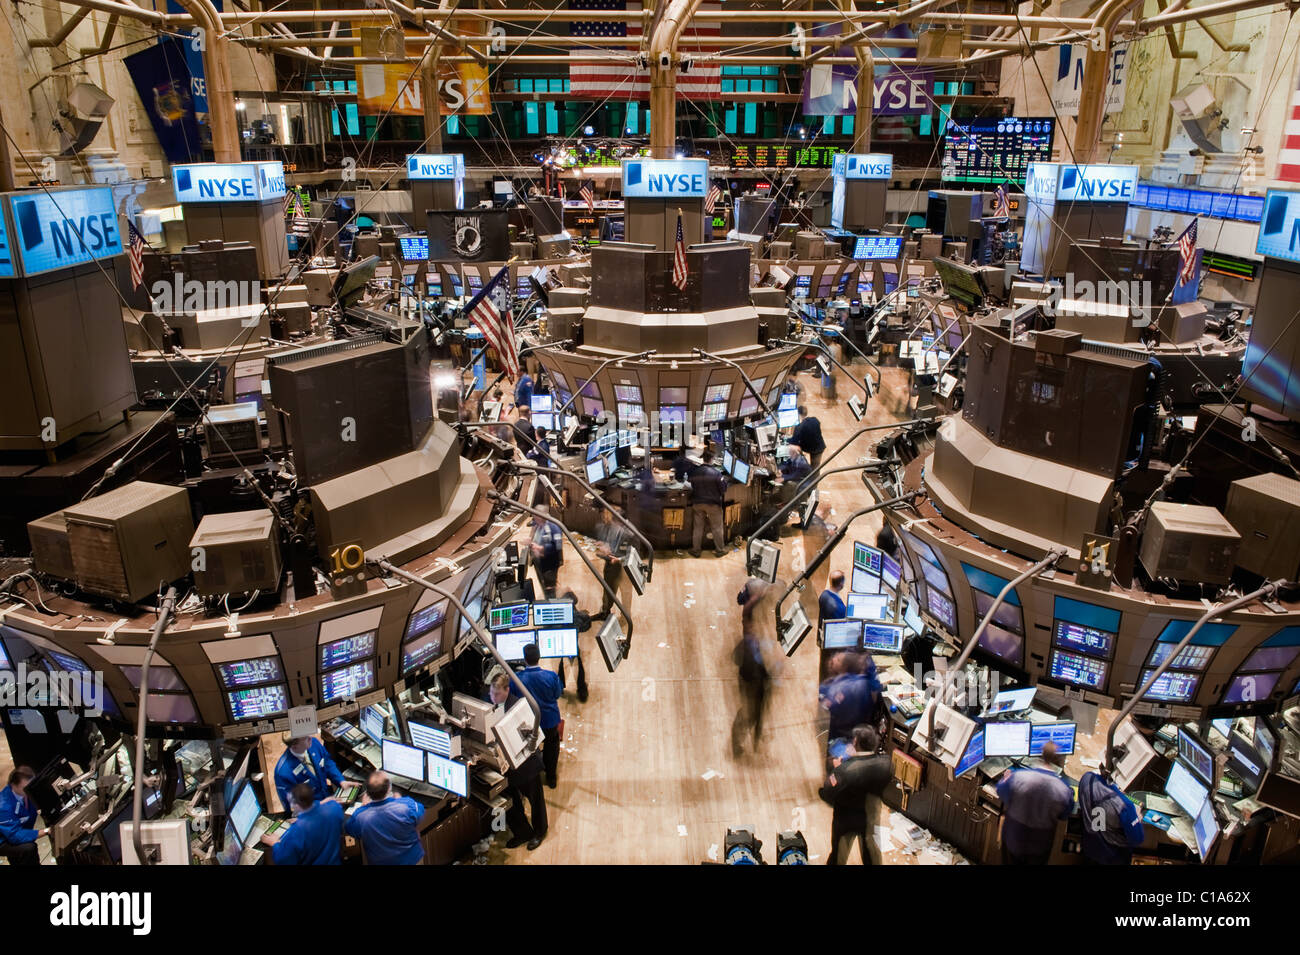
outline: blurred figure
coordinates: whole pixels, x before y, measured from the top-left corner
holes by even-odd
[[[1143,843],[1145,835],[1140,812],[1132,800],[1107,777],[1096,772],[1087,772],[1080,780],[1078,791],[1081,819],[1083,824],[1082,853],[1088,863],[1098,865],[1130,865],[1135,848]]]
[[[1019,865],[1046,865],[1051,856],[1059,821],[1068,818],[1073,809],[1074,799],[1070,788],[1055,772],[1034,768],[1007,770],[995,788],[1003,806],[1001,841],[1003,863]],[[1053,742],[1046,742],[1040,758],[1050,766],[1059,767],[1064,763]]]
[[[744,752],[743,739],[747,732],[752,735],[754,751],[758,750],[762,734],[762,726],[771,676],[764,660],[764,650],[759,621],[772,586],[766,582],[751,578],[746,585],[748,596],[742,611],[742,638],[733,651],[733,662],[738,669],[741,704],[732,726],[732,749],[734,758],[740,758]]]
[[[797,485],[811,473],[812,468],[807,458],[804,454],[800,446],[790,442],[787,446],[788,455],[780,466],[780,471],[785,482],[790,485]]]
[[[859,841],[861,858],[864,865],[879,865],[883,860],[874,836],[881,814],[883,792],[892,779],[892,764],[889,756],[879,752],[879,737],[873,726],[861,725],[853,729],[851,742],[844,759],[835,766],[819,792],[820,797],[833,807],[831,846],[828,858],[828,865],[838,865],[847,860],[854,839]]]
[[[581,648],[581,635],[589,631],[592,626],[592,617],[578,607],[577,597],[572,590],[566,590],[562,595],[562,599],[570,601],[574,604],[574,626],[579,635],[578,651],[576,657],[578,671],[577,676],[577,697],[579,701],[585,703],[588,699],[589,694]],[[565,683],[565,661],[561,659],[559,667],[559,675],[561,683]]]
[[[534,382],[531,376],[525,370],[522,374],[515,387],[514,399],[516,407],[531,409],[531,401],[534,391]]]
[[[803,532],[805,560],[811,562],[826,544],[834,532],[835,528],[829,521],[831,514],[831,504],[823,500],[816,511],[810,518]],[[824,566],[830,564],[827,560]],[[820,567],[818,573],[823,572]]]
[[[819,702],[829,716],[828,752],[837,753],[842,749],[844,741],[851,738],[854,727],[869,723],[874,707],[871,683],[867,676],[858,670],[859,662],[849,653],[837,653],[828,663],[829,678],[819,686]]]
[[[603,562],[603,578],[610,591],[618,593],[624,580],[623,561],[629,548],[628,531],[624,524],[615,520],[611,509],[602,509],[595,534],[598,543],[597,554]],[[592,619],[603,619],[608,617],[614,602],[610,592],[603,592],[601,611]]]
[[[818,624],[819,632],[825,621],[847,619],[847,609],[845,603],[840,595],[843,589],[845,581],[844,572],[836,570],[830,575],[829,588],[823,591],[819,598],[818,607]]]
[[[535,508],[542,516],[535,515],[532,522],[534,530],[530,545],[533,564],[546,599],[554,599],[556,594],[558,573],[563,561],[563,533],[558,525],[549,519],[549,507],[543,503]]]
[[[538,426],[535,430],[535,445],[528,450],[526,456],[539,467],[554,468],[555,464],[551,454],[551,448],[546,428]]]
[[[826,446],[822,433],[820,421],[815,417],[809,417],[806,407],[800,404],[797,410],[801,420],[794,430],[791,440],[793,444],[797,444],[807,455],[812,469],[816,469],[820,465]]]
[[[882,527],[876,538],[876,547],[893,558],[898,559],[898,542],[894,531],[891,525],[887,521],[882,524]]]

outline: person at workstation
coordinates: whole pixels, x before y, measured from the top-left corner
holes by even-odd
[[[515,445],[526,453],[533,448],[536,438],[534,427],[531,422],[531,410],[526,406],[522,406],[517,409],[517,419],[512,426],[513,431],[512,435]]]
[[[318,801],[330,795],[330,785],[338,786],[343,783],[344,777],[319,740],[314,737],[286,738],[286,749],[277,762],[274,773],[274,783],[282,805],[287,812],[290,808],[291,791],[297,784],[305,782],[312,784]]]
[[[551,447],[548,437],[548,432],[544,427],[538,426],[535,430],[535,444],[527,451],[526,456],[539,467],[554,468],[555,464],[551,454]]]
[[[787,446],[787,457],[780,465],[780,469],[783,480],[790,485],[796,485],[803,481],[812,471],[812,467],[799,445],[790,442]]]
[[[368,865],[416,865],[422,862],[424,854],[418,827],[425,810],[417,801],[409,797],[393,796],[391,781],[387,773],[377,770],[368,776],[365,803],[354,811],[345,824],[346,833],[359,841],[363,848]]]
[[[556,672],[540,667],[540,652],[537,644],[529,643],[524,648],[525,668],[518,673],[519,679],[537,701],[540,711],[540,725],[544,739],[542,750],[546,786],[556,788],[561,729],[564,724],[557,704],[565,687]],[[512,686],[512,695],[517,693]]]
[[[706,522],[710,525],[715,553],[720,557],[726,555],[724,519],[726,484],[727,479],[723,472],[713,466],[713,455],[711,451],[705,451],[701,465],[690,474],[689,479],[691,487],[690,500],[693,528],[692,557],[700,558]]]
[[[37,808],[26,792],[26,788],[35,775],[34,770],[26,766],[17,766],[10,772],[7,785],[0,793],[0,856],[8,859],[10,865],[21,866],[40,865],[39,852],[36,842],[38,838],[48,835],[48,828],[38,829],[33,828],[37,815]]]
[[[549,518],[549,506],[541,503],[536,509],[540,514],[534,516],[532,522],[534,530],[530,545],[533,563],[546,599],[554,599],[556,594],[558,573],[563,561],[563,534],[559,526]]]
[[[539,847],[548,832],[548,818],[542,779],[544,773],[542,753],[537,750],[516,769],[507,772],[508,792],[511,806],[507,809],[506,820],[512,834],[505,847],[511,849],[526,844],[530,851]],[[528,801],[531,818],[525,813],[524,800]]]
[[[610,591],[603,593],[601,611],[593,617],[599,619],[607,618],[614,604],[611,592],[617,593],[623,579],[622,562],[629,547],[626,528],[621,522],[614,520],[612,509],[602,509],[595,534],[598,543],[597,554],[603,562],[602,576]]]
[[[673,462],[673,476],[675,481],[680,484],[686,482],[690,475],[698,465],[688,457],[687,450],[684,446],[679,451]]]
[[[799,446],[808,456],[811,469],[815,469],[820,465],[826,446],[822,433],[820,421],[815,417],[808,417],[807,408],[800,404],[797,410],[801,421],[794,429],[791,439],[791,443]]]
[[[310,783],[302,782],[293,787],[290,794],[293,822],[278,839],[273,835],[264,835],[261,842],[272,846],[272,860],[275,865],[301,865],[318,866],[341,865],[341,849],[345,818],[343,807],[334,799],[317,800],[315,789]]]
[[[488,679],[488,686],[485,698],[495,706],[500,706],[508,701],[512,688],[509,676],[500,666],[493,668]]]
[[[516,385],[514,395],[515,405],[520,408],[526,408],[531,409],[531,401],[534,391],[534,382],[530,375],[524,372],[521,376]]]
[[[830,575],[829,586],[819,597],[818,608],[818,624],[819,630],[825,621],[847,619],[847,608],[840,594],[845,584],[845,576],[843,572],[836,570]]]
[[[879,864],[883,861],[874,834],[880,818],[881,798],[893,775],[891,757],[878,752],[879,737],[875,729],[867,724],[853,728],[852,740],[845,757],[833,769],[819,792],[819,798],[833,806],[831,846],[827,864],[836,865],[847,859],[854,840],[858,840],[863,864]]]
[[[997,794],[1003,805],[1001,841],[1004,864],[1029,865],[1046,865],[1050,859],[1058,823],[1069,816],[1074,806],[1074,798],[1069,786],[1055,773],[1047,769],[1022,768],[1006,771],[997,785]],[[1040,758],[1050,766],[1059,767],[1064,763],[1053,742],[1046,742]]]
[[[846,653],[837,653],[828,663],[829,676],[819,688],[819,702],[829,715],[828,752],[838,751],[840,742],[851,738],[854,727],[869,723],[874,703],[871,680],[867,675],[858,671],[856,660]]]
[[[1138,807],[1109,778],[1091,770],[1081,778],[1078,791],[1080,811],[1083,826],[1082,853],[1087,863],[1101,865],[1130,865],[1134,849],[1144,842],[1145,833]]]

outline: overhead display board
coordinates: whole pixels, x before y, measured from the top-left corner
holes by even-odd
[[[1030,163],[1050,161],[1055,130],[1055,121],[1052,117],[1030,118],[1006,117],[949,121],[945,130],[942,167],[942,177],[945,182],[1000,184],[1008,182],[1023,186]]]

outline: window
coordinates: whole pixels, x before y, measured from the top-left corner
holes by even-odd
[[[1017,667],[1023,667],[1024,634],[1022,609],[1016,591],[1012,589],[992,616],[980,637],[978,646],[982,650]],[[992,610],[997,596],[1009,581],[965,562],[961,564],[971,588],[978,620],[983,620]]]
[[[1295,660],[1300,653],[1300,626],[1291,626],[1283,629],[1266,640],[1245,660],[1227,687],[1222,703],[1248,703],[1266,699],[1271,695],[1283,673]]]

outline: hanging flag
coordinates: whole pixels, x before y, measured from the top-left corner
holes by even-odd
[[[993,217],[998,218],[1009,218],[1011,215],[1008,192],[1005,184],[1000,184],[995,191],[995,200],[993,213]]]
[[[134,290],[143,287],[143,257],[144,251],[147,246],[142,236],[136,228],[133,222],[128,220],[129,243],[128,254],[130,274]]]
[[[704,210],[707,215],[713,216],[718,201],[723,195],[722,190],[715,181],[710,183],[706,196],[704,206]]]
[[[465,306],[465,314],[474,325],[480,329],[489,345],[495,349],[503,367],[510,378],[515,379],[519,374],[519,364],[512,320],[508,310],[498,306],[492,294],[494,289],[509,272],[509,263],[500,269],[496,274]]]
[[[1194,219],[1179,237],[1177,241],[1180,257],[1180,268],[1178,284],[1184,284],[1191,280],[1195,273],[1198,230],[1198,219]]]
[[[673,284],[681,291],[685,291],[687,282],[688,271],[682,219],[682,214],[680,210],[677,219],[674,261],[672,279]]]
[[[1278,152],[1278,165],[1276,173],[1276,179],[1300,184],[1300,79],[1297,79],[1297,88],[1293,89],[1287,121],[1284,128],[1281,148]]]
[[[643,40],[642,17],[644,6],[641,0],[569,0],[568,9],[574,11],[627,12],[628,20],[575,20],[568,26],[576,59],[569,67],[570,91],[574,96],[596,96],[599,100],[612,99],[646,100],[649,96],[650,70],[636,67],[632,61]],[[722,32],[720,20],[709,20],[710,15],[721,12],[722,0],[701,0],[694,15],[686,25],[677,46],[679,57],[693,60],[689,69],[677,72],[676,97],[693,100],[717,100],[721,98],[721,65],[704,57],[719,53],[718,41]],[[627,47],[597,46],[583,49],[580,39],[587,38],[627,38]],[[597,55],[611,56],[615,50],[622,61],[583,62],[582,57]]]
[[[308,213],[300,195],[296,187],[289,189],[286,193],[284,201],[285,214],[289,216],[302,217],[306,217]]]
[[[589,210],[594,211],[595,207],[594,184],[592,180],[586,180],[581,186],[579,190],[579,196],[586,204]]]

